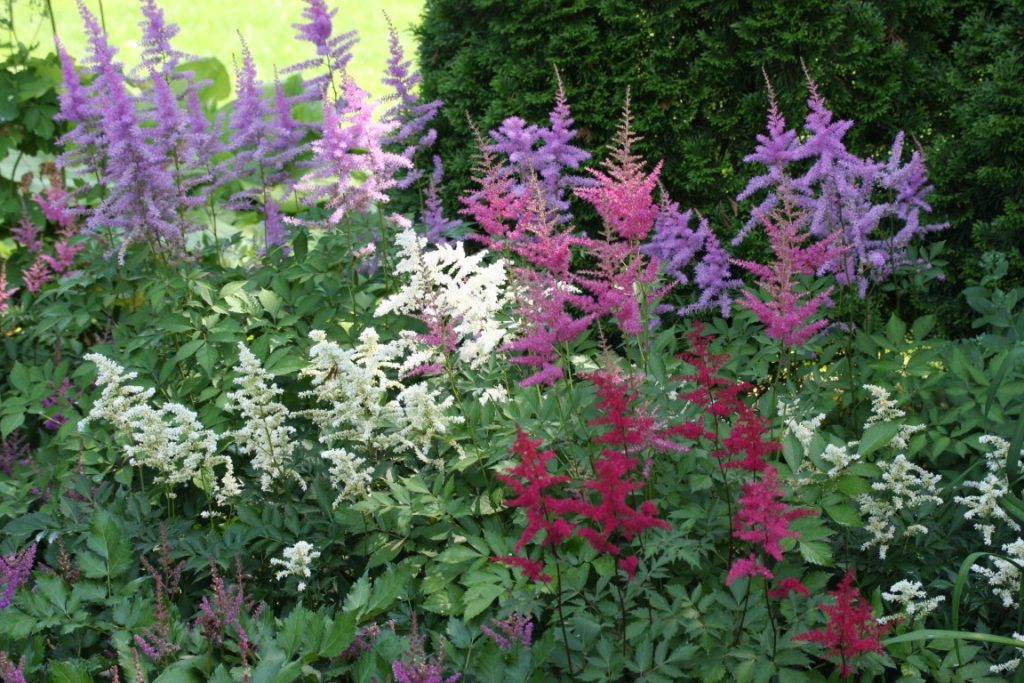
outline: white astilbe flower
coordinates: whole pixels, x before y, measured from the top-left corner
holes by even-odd
[[[225,409],[238,412],[244,421],[244,425],[231,433],[240,452],[251,457],[251,464],[260,475],[261,491],[270,492],[277,483],[285,479],[294,479],[302,490],[306,490],[306,483],[293,468],[292,457],[296,445],[289,439],[296,429],[286,424],[290,412],[275,398],[284,392],[276,384],[255,355],[239,341],[239,364],[233,368],[240,375],[233,381],[239,388],[229,393]]]
[[[328,475],[334,489],[339,492],[331,507],[336,507],[345,500],[353,501],[365,497],[368,492],[372,476],[371,472],[365,468],[365,459],[353,455],[342,448],[324,450],[320,456],[331,464]]]
[[[431,346],[445,346],[457,353],[460,360],[476,369],[492,356],[511,331],[508,325],[498,319],[509,303],[506,293],[506,264],[501,258],[485,265],[489,252],[482,250],[472,255],[466,255],[463,242],[438,246],[428,250],[426,239],[407,229],[396,237],[400,258],[395,271],[408,277],[401,290],[381,302],[375,312],[375,317],[395,312],[421,318],[429,327],[428,337]]]
[[[89,412],[78,424],[78,429],[84,432],[91,420],[102,419],[108,421],[119,431],[124,432],[128,431],[128,426],[124,416],[129,409],[145,404],[154,395],[154,389],[133,385],[127,385],[125,383],[138,377],[136,372],[126,372],[122,366],[98,353],[89,353],[84,356],[84,360],[94,363],[97,368],[97,377],[95,384],[102,388],[101,396],[95,400]]]
[[[894,603],[899,606],[899,614],[884,617],[878,620],[881,624],[904,616],[911,622],[924,618],[931,614],[946,597],[942,596],[929,598],[921,583],[916,581],[901,580],[891,586],[888,592],[882,592],[882,598],[887,602]]]
[[[864,528],[872,537],[860,547],[864,550],[878,545],[880,558],[885,560],[890,543],[894,541],[904,514],[911,515],[918,508],[930,502],[940,504],[944,501],[936,495],[940,477],[908,461],[904,454],[900,454],[891,462],[880,461],[876,464],[882,469],[882,479],[871,484],[873,492],[858,497],[862,512],[868,517]],[[916,523],[905,525],[903,532],[905,536],[923,535],[928,532],[927,527]]]
[[[485,389],[481,394],[479,400],[481,404],[494,403],[504,403],[509,401],[509,396],[507,391],[502,385]]]
[[[805,458],[809,453],[812,440],[824,421],[825,415],[819,414],[809,419],[803,420],[797,419],[796,415],[800,406],[799,399],[794,399],[792,403],[788,403],[782,400],[777,401],[777,412],[782,419],[784,432],[794,436],[800,444],[804,452]]]
[[[1001,664],[990,666],[990,672],[997,674],[1015,672],[1024,658],[1024,649],[1016,648],[1016,656]],[[1024,641],[1024,634],[1014,632],[1012,637],[1017,640]]]
[[[1009,443],[1000,437],[992,435],[984,435],[978,440],[983,444],[990,446],[991,450],[985,455],[988,472],[982,481],[964,481],[964,487],[979,490],[978,495],[962,496],[955,496],[954,501],[968,507],[967,511],[964,515],[965,519],[974,520],[974,528],[982,533],[986,545],[992,545],[996,526],[994,522],[999,522],[1020,533],[1021,529],[1019,524],[1008,516],[1003,508],[998,505],[998,500],[1009,492],[1009,486],[1005,472],[1009,448]]]
[[[88,354],[85,358],[96,364],[99,370],[98,383],[104,387],[102,396],[95,402],[86,420],[101,418],[108,421],[129,440],[125,452],[131,465],[148,467],[155,471],[154,482],[172,487],[190,482],[214,498],[219,505],[226,505],[241,492],[241,484],[235,479],[231,459],[217,452],[217,435],[202,425],[194,411],[178,403],[166,403],[156,409],[147,402],[154,390],[122,384],[136,377],[136,373],[126,373],[120,365],[98,354]],[[222,479],[217,481],[216,468],[223,468]],[[177,494],[172,490],[166,493],[170,499]]]
[[[311,577],[310,565],[321,556],[320,552],[314,549],[313,545],[305,541],[299,541],[292,546],[285,548],[283,552],[283,558],[272,558],[269,564],[284,567],[279,571],[275,573],[275,579],[280,580],[289,576],[297,576],[300,580],[297,587],[298,592],[303,592],[307,585],[305,580]]]
[[[329,447],[341,442],[354,442],[374,449],[413,450],[422,461],[431,462],[427,454],[432,441],[437,436],[447,434],[451,426],[463,422],[463,417],[448,414],[454,402],[452,395],[445,396],[424,381],[408,386],[390,377],[389,373],[400,374],[407,365],[405,354],[411,345],[403,338],[383,345],[374,329],[369,328],[360,335],[360,343],[355,349],[345,349],[327,339],[322,331],[313,330],[309,336],[317,343],[310,349],[311,364],[301,373],[312,378],[313,389],[302,393],[302,397],[311,396],[330,407],[304,411],[320,427],[320,441]]]
[[[850,465],[860,460],[860,454],[852,450],[849,444],[841,446],[829,443],[825,448],[821,455],[822,460],[829,464],[830,468],[826,474],[831,479],[835,479],[842,475]]]
[[[310,378],[314,389],[300,393],[300,397],[312,397],[330,407],[307,410],[305,414],[320,428],[320,441],[327,446],[340,441],[353,441],[381,449],[394,444],[382,433],[387,426],[398,424],[402,418],[402,407],[394,400],[389,398],[389,391],[404,389],[403,384],[388,377],[388,371],[398,371],[403,350],[399,343],[381,344],[374,328],[368,328],[360,334],[360,342],[355,348],[347,349],[328,339],[323,331],[313,330],[308,334],[315,343],[310,350],[310,365],[300,373]]]
[[[865,430],[874,425],[883,422],[892,422],[900,420],[906,416],[906,412],[899,408],[897,402],[891,399],[888,390],[876,385],[866,384],[862,386],[872,395],[872,414],[867,420],[864,425]],[[899,424],[897,434],[887,443],[892,449],[903,450],[907,448],[912,435],[925,429],[925,425],[913,425]]]
[[[977,564],[972,566],[972,571],[986,578],[993,593],[1002,600],[1005,607],[1010,608],[1018,607],[1017,597],[1020,589],[1021,571],[1018,565],[1024,566],[1024,539],[1017,538],[1014,542],[1001,546],[1006,559],[993,557],[991,559],[994,569]]]
[[[398,395],[397,399],[403,409],[403,424],[397,435],[400,440],[399,448],[406,447],[411,448],[422,461],[433,464],[427,455],[427,450],[435,436],[446,434],[451,426],[462,423],[465,419],[461,416],[451,415],[447,412],[455,402],[451,395],[441,398],[438,392],[421,383],[407,387]]]

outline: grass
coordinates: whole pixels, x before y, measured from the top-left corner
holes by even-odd
[[[233,73],[233,57],[241,52],[237,32],[244,37],[265,80],[272,80],[274,67],[280,68],[315,56],[312,46],[294,39],[292,24],[299,22],[304,3],[296,0],[158,0],[167,20],[181,27],[174,44],[183,51],[201,56],[215,56]],[[334,19],[335,33],[358,29],[361,39],[354,49],[349,71],[359,84],[373,94],[380,93],[379,81],[388,57],[388,35],[384,11],[390,16],[398,31],[408,57],[415,58],[415,48],[411,28],[419,19],[424,0],[377,0],[373,2],[349,2],[340,8]],[[113,45],[119,48],[119,57],[131,67],[138,63],[141,13],[138,0],[102,0],[106,28]],[[51,0],[58,34],[72,56],[79,57],[86,53],[85,37],[75,0]],[[38,43],[41,50],[52,50],[52,33],[49,21],[28,8],[36,3],[15,3],[15,26],[19,40],[26,43]],[[100,0],[85,0],[87,7],[99,16]],[[337,7],[337,2],[328,1],[328,5]]]

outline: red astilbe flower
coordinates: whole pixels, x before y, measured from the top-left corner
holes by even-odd
[[[514,490],[517,495],[505,502],[506,506],[523,508],[527,518],[527,526],[522,532],[514,548],[514,552],[518,553],[543,530],[545,534],[541,546],[558,546],[571,536],[576,526],[563,517],[575,501],[553,497],[547,490],[570,481],[569,476],[550,474],[547,463],[555,456],[553,451],[538,451],[541,440],[531,441],[523,430],[519,430],[512,451],[521,459],[519,464],[497,477]],[[543,572],[544,563],[513,555],[506,557],[493,557],[492,561],[520,568],[527,577],[534,581],[548,582],[552,578]]]
[[[850,569],[835,590],[828,593],[836,598],[833,605],[819,605],[828,618],[828,623],[821,629],[798,634],[792,640],[816,643],[826,648],[828,657],[838,661],[841,675],[846,680],[854,674],[855,660],[859,655],[869,652],[883,653],[883,648],[880,639],[893,624],[879,624],[872,614],[870,605],[853,584],[856,570]]]
[[[593,426],[610,425],[611,429],[594,440],[611,447],[602,450],[600,458],[594,462],[595,479],[583,482],[583,486],[600,495],[600,503],[593,503],[586,499],[574,502],[574,511],[591,522],[594,527],[581,527],[577,534],[589,541],[596,550],[618,556],[622,550],[612,539],[618,533],[628,542],[644,530],[651,528],[671,529],[670,525],[657,517],[657,508],[652,501],[643,501],[636,509],[628,501],[633,492],[644,487],[643,479],[635,475],[640,461],[629,454],[650,446],[663,450],[679,448],[666,438],[673,430],[659,429],[656,420],[633,407],[638,397],[633,389],[640,379],[605,370],[587,375],[587,379],[596,385],[598,392],[598,408],[605,414],[590,421]],[[636,568],[636,563],[628,558],[620,567],[632,578]]]

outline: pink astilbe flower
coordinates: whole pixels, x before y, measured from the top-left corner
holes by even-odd
[[[783,553],[781,542],[786,538],[798,538],[800,534],[789,527],[790,522],[797,518],[815,515],[812,510],[800,508],[792,508],[782,501],[783,492],[779,484],[775,467],[768,467],[762,474],[760,479],[742,484],[743,492],[738,501],[739,508],[734,517],[734,536],[753,544],[777,561],[781,561]]]
[[[25,660],[24,656],[17,664],[10,660],[8,653],[4,651],[0,651],[0,683],[27,683],[24,672]]]
[[[868,652],[883,653],[883,647],[879,639],[892,627],[892,623],[880,624],[872,614],[871,607],[854,584],[855,572],[852,568],[844,577],[835,590],[828,593],[836,598],[833,605],[818,605],[828,618],[827,624],[821,629],[795,635],[792,640],[815,643],[827,649],[826,656],[838,662],[841,677],[848,679],[855,673],[857,657]]]
[[[483,624],[480,628],[483,633],[493,639],[502,650],[510,650],[517,643],[526,649],[531,646],[534,626],[532,615],[513,612],[502,620],[491,619],[491,625]]]
[[[775,576],[769,569],[760,562],[755,554],[752,554],[745,558],[738,558],[733,561],[729,571],[725,582],[727,586],[731,586],[737,580],[744,577],[755,577],[760,576],[766,579],[771,579]]]
[[[631,555],[618,560],[618,567],[627,575],[628,579],[632,581],[635,577],[636,572],[639,564],[639,558],[635,555]]]
[[[650,174],[643,172],[643,159],[633,152],[633,145],[641,139],[630,132],[631,119],[628,93],[623,114],[610,157],[602,166],[603,170],[589,169],[597,181],[595,186],[575,189],[575,194],[594,206],[606,225],[624,240],[635,242],[645,239],[655,224],[660,209],[653,198],[653,191],[657,186],[662,164],[658,163]]]
[[[634,242],[587,240],[588,251],[598,261],[595,269],[573,273],[572,282],[579,285],[591,295],[590,299],[583,300],[582,309],[596,316],[612,316],[624,333],[635,336],[642,333],[645,326],[644,313],[651,317],[645,322],[648,329],[652,324],[658,307],[657,303],[671,287],[657,287],[658,265],[656,261],[647,259],[639,252]]]
[[[234,630],[243,664],[248,656],[255,648],[241,622],[242,614],[256,618],[262,609],[262,604],[253,609],[245,593],[240,558],[236,557],[236,584],[228,585],[221,576],[216,564],[211,560],[212,595],[202,597],[199,608],[199,613],[193,624],[193,628],[199,628],[204,636],[211,645],[222,646],[225,638]]]
[[[499,161],[483,142],[482,138],[477,131],[479,155],[474,170],[474,180],[480,187],[459,198],[463,206],[459,213],[472,219],[484,234],[474,234],[469,237],[482,243],[491,250],[502,251],[506,246],[511,233],[522,216],[526,214],[531,197],[521,191],[518,179],[510,166]]]
[[[73,244],[69,240],[65,239],[54,244],[54,255],[42,255],[41,257],[51,269],[54,274],[59,275],[67,273],[73,265],[74,259],[77,254],[86,248],[83,243]]]
[[[788,577],[781,580],[777,588],[769,589],[769,596],[777,598],[786,598],[790,593],[795,592],[805,597],[810,597],[810,590],[798,579],[792,577]]]
[[[525,577],[535,582],[548,583],[552,581],[552,577],[543,571],[545,566],[543,561],[536,560],[532,560],[528,558],[511,555],[509,556],[495,556],[490,558],[490,562],[516,567],[520,569]]]
[[[51,182],[44,190],[42,195],[34,195],[33,199],[40,207],[45,218],[49,221],[56,224],[63,230],[73,230],[75,219],[75,213],[70,207],[71,195],[60,182],[60,175],[50,177]]]
[[[760,220],[768,234],[776,259],[768,265],[739,259],[733,262],[757,276],[759,285],[769,297],[765,302],[749,290],[744,290],[740,304],[753,312],[766,327],[766,334],[788,346],[797,346],[805,343],[829,324],[827,319],[812,320],[822,306],[832,306],[831,287],[816,294],[810,293],[797,276],[813,277],[824,270],[828,264],[840,258],[845,249],[833,246],[840,233],[833,233],[818,241],[808,242],[811,233],[805,231],[809,216],[794,207],[788,197],[783,197],[782,206],[770,215],[761,216]]]
[[[36,259],[30,267],[22,273],[22,278],[26,289],[30,292],[34,294],[38,293],[47,283],[51,281],[53,274],[49,267],[44,254],[38,254]]]
[[[323,138],[312,143],[314,153],[313,170],[304,177],[297,188],[308,193],[304,200],[309,205],[326,198],[328,208],[333,209],[327,221],[330,226],[337,225],[347,213],[364,213],[375,203],[389,201],[386,191],[396,185],[395,177],[399,170],[412,168],[411,162],[401,155],[388,152],[382,147],[384,137],[398,126],[397,122],[386,123],[374,119],[375,104],[352,79],[345,80],[345,101],[339,110],[325,97],[324,110]]]
[[[0,610],[4,609],[11,605],[15,594],[18,589],[29,582],[36,557],[37,545],[34,543],[20,553],[16,552],[6,556],[0,556],[0,584],[3,588],[3,592],[0,596]]]
[[[0,265],[0,313],[6,312],[9,307],[9,301],[20,288],[18,287],[9,287],[7,279],[7,261],[5,258]]]

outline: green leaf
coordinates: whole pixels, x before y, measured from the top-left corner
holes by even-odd
[[[833,566],[832,553],[830,545],[821,541],[804,542],[800,541],[798,545],[801,556],[808,562],[821,566]]]
[[[861,477],[853,474],[846,474],[839,477],[836,482],[838,490],[850,497],[855,497],[871,491],[871,487],[869,482]]]
[[[0,436],[7,438],[12,432],[20,427],[24,423],[25,417],[24,413],[19,413],[15,414],[10,414],[0,418]]]
[[[838,523],[847,526],[858,527],[862,527],[862,520],[858,510],[853,506],[844,504],[840,504],[826,507],[825,510],[829,517]]]
[[[94,515],[86,545],[103,561],[104,572],[98,576],[90,576],[90,578],[99,578],[105,575],[108,579],[119,576],[130,568],[132,557],[130,547],[122,541],[122,533],[113,518],[106,510],[98,509]]]
[[[92,679],[88,673],[82,669],[65,662],[53,662],[50,666],[50,679],[51,683],[91,683]]]
[[[345,651],[353,641],[356,631],[356,615],[351,612],[340,612],[334,619],[327,633],[324,644],[319,654],[321,658],[333,658]]]
[[[885,446],[895,437],[899,430],[899,424],[891,422],[882,422],[868,427],[864,432],[863,437],[858,447],[858,454],[862,457],[869,455],[881,448]]]
[[[14,388],[23,393],[29,393],[30,387],[30,380],[27,368],[20,362],[15,363],[9,375],[9,381]]]

